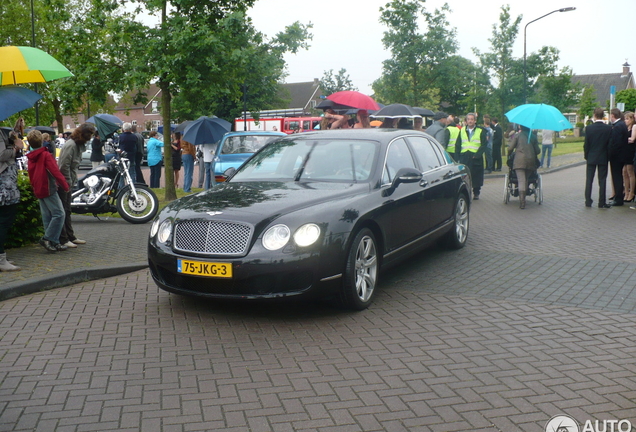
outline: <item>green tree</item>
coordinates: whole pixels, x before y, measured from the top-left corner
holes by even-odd
[[[589,85],[584,88],[580,97],[579,109],[577,113],[582,122],[586,117],[591,118],[593,114],[594,110],[598,105],[595,98],[595,90],[593,85]]]
[[[519,78],[518,74],[515,70],[515,60],[512,54],[512,48],[517,35],[522,16],[519,16],[513,20],[511,18],[509,5],[503,5],[499,17],[499,27],[495,23],[492,27],[493,30],[492,37],[488,39],[493,50],[492,52],[482,53],[474,47],[473,52],[477,55],[483,68],[488,71],[492,81],[496,82],[496,87],[493,88],[493,99],[495,103],[491,111],[502,118],[504,113],[514,106],[515,101],[513,96],[515,92],[518,94]]]
[[[552,73],[540,76],[537,82],[537,88],[536,93],[528,100],[533,103],[544,103],[554,106],[562,112],[566,112],[573,107],[579,105],[580,101],[581,87],[579,83],[573,83],[572,80],[573,75],[572,71],[569,67],[565,67],[557,74]]]
[[[625,111],[629,111],[633,112],[636,111],[636,89],[632,88],[633,89],[627,89],[616,92],[616,102],[621,103],[625,103]]]
[[[447,4],[431,13],[424,6],[424,0],[393,0],[380,10],[380,22],[388,27],[382,39],[383,45],[391,52],[391,58],[383,61],[383,76],[372,84],[378,100],[385,103],[400,102],[414,106],[437,107],[445,96],[439,90],[448,86],[441,86],[445,79],[440,66],[450,59],[457,51],[456,30],[450,28],[445,14],[451,11]],[[420,15],[424,18],[427,27],[425,33],[420,33],[418,22]]]
[[[327,96],[340,91],[353,90],[357,90],[347,73],[346,69],[342,68],[334,76],[333,69],[324,72],[322,79],[320,81],[320,88],[324,96]]]
[[[39,104],[40,124],[50,125],[57,120],[59,130],[63,129],[62,116],[63,112],[74,113],[84,109],[87,116],[89,107],[95,110],[105,107],[109,92],[120,90],[129,75],[125,61],[134,51],[136,31],[130,31],[130,27],[141,27],[129,15],[123,14],[116,0],[49,0],[33,3],[36,26],[35,45],[63,63],[75,76],[38,85],[38,92],[44,97]],[[2,23],[13,23],[12,17],[20,15],[19,25],[4,25],[0,27],[0,40],[5,45],[32,45],[31,19],[30,3],[11,0],[3,3],[0,19]],[[35,124],[30,111],[27,117],[28,124]]]
[[[147,40],[139,46],[132,68],[137,74],[137,86],[142,87],[154,79],[162,92],[161,109],[163,124],[170,124],[174,117],[172,103],[174,98],[176,112],[183,120],[202,114],[215,114],[230,120],[239,113],[242,107],[243,89],[247,89],[250,110],[258,110],[267,103],[267,97],[275,98],[277,88],[276,84],[284,73],[283,54],[306,47],[309,26],[293,24],[267,44],[263,35],[255,31],[245,14],[246,9],[252,5],[255,0],[172,0],[144,0],[139,2],[153,13],[160,13],[162,23],[157,27],[148,29]],[[176,194],[173,184],[173,173],[170,158],[166,158],[166,200],[176,199]],[[170,136],[164,134],[164,152],[170,155]]]

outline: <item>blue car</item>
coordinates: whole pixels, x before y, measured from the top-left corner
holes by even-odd
[[[275,138],[287,136],[287,134],[280,132],[254,131],[246,131],[244,132],[230,132],[224,135],[216,149],[214,161],[214,174],[216,182],[224,182],[227,177],[224,173],[227,169],[231,168],[238,169],[250,156]]]

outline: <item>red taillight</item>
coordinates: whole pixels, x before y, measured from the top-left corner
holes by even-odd
[[[227,178],[226,176],[222,175],[216,175],[215,177],[215,181],[218,182],[225,182]]]

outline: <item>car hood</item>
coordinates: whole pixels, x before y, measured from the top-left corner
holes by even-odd
[[[182,198],[174,202],[165,209],[178,219],[206,218],[213,217],[217,219],[233,220],[256,224],[267,219],[272,220],[281,215],[288,214],[301,209],[316,206],[322,206],[350,198],[355,195],[368,192],[370,187],[368,183],[353,183],[347,184],[339,183],[317,182],[239,182],[235,183],[223,183],[209,190]]]

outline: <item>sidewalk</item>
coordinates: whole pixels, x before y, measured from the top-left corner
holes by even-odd
[[[31,245],[16,249],[7,249],[7,256],[23,269],[16,272],[0,272],[0,301],[21,295],[69,285],[80,282],[124,274],[142,269],[147,267],[147,241],[150,224],[134,225],[115,217],[99,220],[91,216],[73,215],[73,224],[76,235],[88,243],[64,252],[50,253],[46,251],[39,245]],[[551,169],[540,169],[541,174],[546,174],[584,163],[583,153],[576,153],[552,157]],[[502,177],[508,171],[506,166],[502,172],[487,174],[486,178]]]
[[[75,233],[78,237],[87,241],[86,245],[80,245],[76,248],[70,248],[66,251],[54,253],[48,252],[38,244],[15,249],[6,249],[7,257],[21,267],[22,271],[10,272],[0,272],[0,301],[17,296],[68,285],[84,281],[113,276],[138,270],[147,267],[147,240],[150,227],[150,223],[139,225],[130,224],[122,219],[113,217],[99,220],[93,216],[73,215],[73,225]]]

